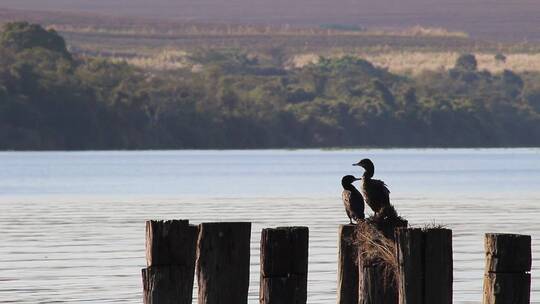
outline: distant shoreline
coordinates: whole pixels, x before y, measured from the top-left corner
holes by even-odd
[[[437,147],[433,146],[417,147],[405,147],[391,146],[387,147],[365,146],[357,146],[353,147],[300,147],[296,148],[288,147],[262,148],[228,148],[224,149],[216,148],[201,148],[169,149],[165,148],[155,149],[105,149],[95,150],[91,149],[83,150],[53,150],[0,150],[0,153],[15,153],[19,152],[24,153],[53,152],[135,152],[160,152],[203,151],[311,151],[340,151],[363,150],[432,150],[436,151],[451,150],[533,150],[540,149],[540,146],[508,146],[504,147],[488,146],[464,147]]]

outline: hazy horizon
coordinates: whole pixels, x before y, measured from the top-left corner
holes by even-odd
[[[540,34],[536,30],[540,22],[540,5],[530,0],[518,0],[510,2],[487,0],[468,1],[464,0],[412,0],[408,1],[386,0],[374,2],[364,0],[356,1],[349,0],[327,1],[315,0],[311,1],[303,0],[288,1],[280,0],[271,1],[255,0],[232,0],[228,1],[202,0],[195,1],[187,0],[158,0],[150,2],[143,0],[115,0],[111,1],[101,0],[50,0],[46,1],[32,0],[3,0],[0,7],[5,9],[38,10],[57,12],[72,12],[172,20],[182,21],[275,24],[308,25],[317,25],[331,23],[360,25],[366,27],[408,27],[417,25],[433,27],[441,27],[457,31],[464,31],[476,38],[502,40],[540,40]]]

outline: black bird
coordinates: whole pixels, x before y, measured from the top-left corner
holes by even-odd
[[[362,196],[360,193],[352,184],[354,181],[361,180],[351,175],[347,175],[342,178],[342,185],[344,189],[342,193],[342,197],[346,212],[351,224],[353,224],[353,220],[357,221],[363,219],[364,219],[364,201]]]
[[[375,217],[381,218],[390,217],[397,217],[397,214],[393,206],[391,205],[389,197],[390,192],[386,185],[382,180],[372,179],[375,170],[373,162],[369,159],[364,159],[352,166],[360,166],[365,169],[361,184],[361,192],[365,201],[375,213]]]

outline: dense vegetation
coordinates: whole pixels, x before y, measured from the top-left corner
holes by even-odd
[[[9,23],[0,34],[0,149],[123,149],[164,148],[248,148],[364,146],[540,146],[540,75],[532,73],[518,74],[508,71],[498,74],[478,70],[475,57],[471,55],[461,55],[453,69],[427,72],[413,78],[391,74],[360,58],[321,59],[319,63],[296,69],[283,69],[279,51],[269,58],[258,58],[239,51],[200,51],[193,59],[203,67],[196,71],[179,69],[167,72],[144,71],[122,63],[115,63],[97,58],[79,58],[68,52],[64,41],[56,32],[26,23]]]

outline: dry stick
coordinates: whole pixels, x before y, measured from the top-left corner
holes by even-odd
[[[246,304],[248,299],[249,277],[250,255],[250,245],[251,223],[243,222],[237,223],[204,223],[199,225],[198,254],[197,258],[198,300],[198,304]]]
[[[356,261],[357,254],[356,247],[354,243],[355,225],[348,224],[348,225],[339,225],[339,245],[338,268],[338,276],[337,299],[337,304],[358,304],[358,267]]]
[[[498,304],[502,303],[523,304],[530,304],[530,289],[531,279],[530,275],[531,265],[531,237],[528,235],[506,234],[486,234],[485,239],[486,261],[484,281],[484,289],[483,304]]]
[[[146,250],[147,268],[142,270],[144,301],[145,304],[166,304],[170,303],[191,304],[194,276],[197,237],[198,231],[197,226],[189,225],[187,220],[173,220],[169,221],[146,221]]]
[[[260,303],[269,304],[305,304],[307,300],[308,253],[308,243],[309,231],[307,227],[280,227],[273,229],[263,229],[261,235],[261,251],[260,264],[261,270],[260,297]]]

